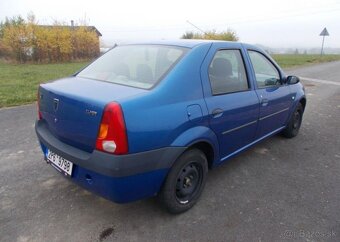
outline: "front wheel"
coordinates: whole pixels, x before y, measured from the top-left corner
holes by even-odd
[[[201,194],[205,184],[207,175],[208,169],[207,159],[203,152],[197,149],[190,149],[181,155],[175,163],[171,169],[168,175],[159,195],[159,198],[163,206],[171,213],[175,214],[184,212],[191,208],[198,200]]]
[[[301,126],[303,114],[304,109],[301,103],[299,103],[292,116],[288,123],[287,127],[282,131],[282,135],[287,138],[291,138],[295,137],[298,133]]]

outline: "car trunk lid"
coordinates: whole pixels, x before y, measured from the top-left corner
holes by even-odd
[[[49,131],[57,138],[63,142],[70,145],[81,149],[91,153],[94,148],[103,111],[106,104],[112,101],[118,101],[147,91],[146,90],[119,85],[100,81],[76,77],[72,77],[45,84],[41,84],[39,89],[40,107],[42,118],[47,124]]]

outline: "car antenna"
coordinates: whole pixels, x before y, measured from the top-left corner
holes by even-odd
[[[203,33],[207,36],[214,37],[212,36],[206,32],[204,31],[200,28],[194,24],[192,23],[188,20],[186,20],[187,23],[191,25],[195,28],[202,32]]]

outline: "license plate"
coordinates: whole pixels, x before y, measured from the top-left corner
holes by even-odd
[[[47,162],[49,163],[55,168],[62,173],[63,173],[66,175],[71,176],[72,173],[73,163],[56,154],[50,150],[48,148],[47,153]]]

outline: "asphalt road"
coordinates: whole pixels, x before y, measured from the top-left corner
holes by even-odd
[[[123,205],[119,205],[103,199],[84,190],[65,179],[56,171],[44,162],[33,128],[36,115],[36,106],[32,105],[0,110],[0,241],[182,241],[340,241],[340,75],[340,61],[287,71],[304,77],[318,80],[304,81],[308,98],[307,106],[302,127],[298,137],[288,140],[278,136],[272,137],[250,149],[218,168],[210,171],[206,187],[198,204],[188,212],[177,216],[169,215],[161,209],[154,198]]]

